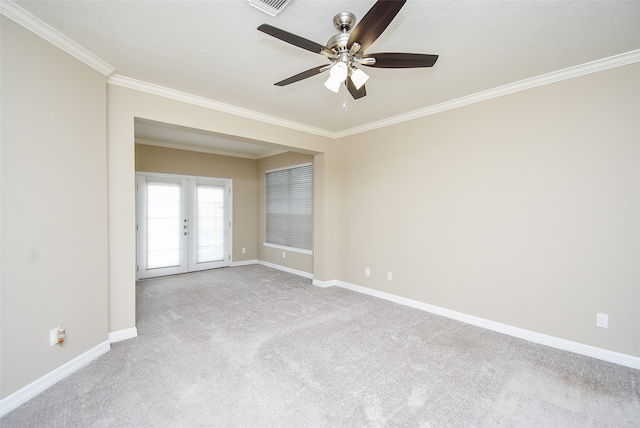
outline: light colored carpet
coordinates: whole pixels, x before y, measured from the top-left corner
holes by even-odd
[[[640,427],[640,371],[542,346],[336,287],[323,289],[312,286],[309,280],[255,264],[138,282],[138,338],[113,344],[111,351],[2,418],[1,427],[515,427]]]

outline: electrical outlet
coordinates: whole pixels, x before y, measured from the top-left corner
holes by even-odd
[[[391,272],[388,272],[387,274],[387,278],[390,282],[393,278],[393,276]]]
[[[608,315],[606,314],[597,313],[596,324],[597,327],[606,328],[608,328]]]
[[[283,251],[282,254],[282,258],[286,258],[286,252]]]
[[[370,268],[368,267],[366,267],[365,270],[365,274],[366,276],[370,276],[371,274]]]
[[[246,252],[246,248],[242,248],[242,254],[245,254]]]
[[[58,334],[59,336],[60,327],[59,327],[52,329],[50,332],[50,346],[54,346],[59,345],[59,339]]]

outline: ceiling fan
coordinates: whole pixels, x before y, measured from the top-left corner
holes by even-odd
[[[276,83],[275,86],[285,86],[330,70],[330,75],[324,86],[337,93],[343,82],[355,100],[366,96],[365,82],[369,77],[355,65],[383,68],[407,68],[432,67],[438,59],[438,55],[410,53],[379,53],[365,54],[364,52],[384,31],[404,5],[407,0],[378,0],[353,29],[356,18],[351,12],[342,12],[336,15],[333,20],[334,26],[341,32],[330,38],[325,46],[267,24],[259,25],[258,30],[286,42],[306,50],[323,55],[330,60],[331,64],[315,67]]]

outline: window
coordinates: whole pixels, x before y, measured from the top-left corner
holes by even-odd
[[[312,164],[308,163],[266,172],[266,240],[265,245],[287,247],[311,254],[312,246]]]

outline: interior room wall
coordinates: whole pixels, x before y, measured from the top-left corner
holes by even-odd
[[[312,275],[314,271],[313,266],[313,262],[314,258],[312,254],[307,254],[270,247],[264,245],[266,238],[266,171],[274,169],[281,168],[313,162],[313,156],[294,152],[285,153],[264,158],[258,160],[257,168],[258,188],[258,259],[262,261],[309,274]]]
[[[238,262],[257,259],[257,160],[168,148],[142,144],[135,144],[135,171],[186,175],[232,179],[232,262]],[[242,248],[246,248],[246,253],[242,254]]]
[[[335,246],[338,279],[343,281],[547,335],[633,356],[640,356],[640,119],[640,64],[634,64],[547,85],[339,140],[337,223],[340,245]],[[596,312],[609,314],[609,329],[596,328]],[[365,267],[370,267],[371,276],[365,276]]]
[[[104,343],[108,351],[107,285],[106,77],[3,16],[1,20],[1,80],[2,94],[1,117],[1,273],[1,345],[0,395],[3,399],[82,354]],[[66,328],[67,338],[62,346],[50,346],[49,331],[57,327]]]
[[[313,279],[315,284],[322,284],[337,278],[335,251],[326,251],[336,247],[340,241],[337,235],[337,226],[338,222],[336,201],[339,187],[338,175],[335,169],[337,165],[337,158],[335,154],[335,144],[329,144],[325,153],[315,155],[313,162],[313,179],[314,183],[313,194],[314,199],[313,224],[314,251],[313,256]]]

